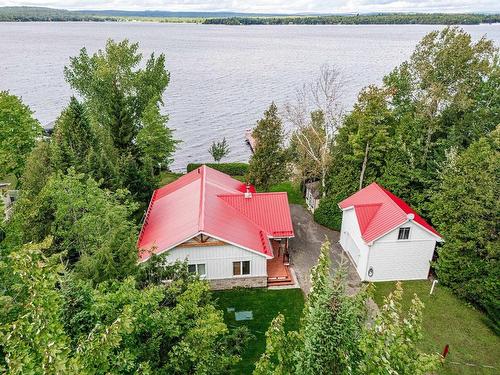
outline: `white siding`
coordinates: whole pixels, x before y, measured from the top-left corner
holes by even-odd
[[[427,279],[436,243],[436,238],[428,232],[412,222],[409,222],[400,226],[401,227],[410,227],[410,234],[408,240],[398,240],[399,227],[377,240],[374,243],[371,247],[366,270],[373,266],[373,276],[369,277],[367,273],[361,276],[362,280],[377,281],[402,280]]]
[[[314,212],[318,207],[319,205],[319,199],[314,198],[314,195],[312,191],[308,188],[306,190],[306,202],[310,211]]]
[[[250,275],[243,275],[244,277],[255,276],[267,276],[267,261],[265,257],[251,252],[233,245],[227,244],[228,245],[216,246],[184,247],[179,247],[172,249],[167,252],[168,256],[168,260],[172,261],[188,259],[189,264],[206,264],[206,279],[223,279],[237,277],[233,275],[233,261],[250,261]]]
[[[365,274],[368,255],[369,247],[363,242],[354,209],[343,210],[342,227],[341,225],[340,243],[342,247],[349,255],[353,261],[357,271],[361,278]]]

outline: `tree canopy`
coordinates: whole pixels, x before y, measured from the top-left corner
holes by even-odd
[[[256,141],[256,149],[250,160],[249,171],[249,178],[251,182],[260,187],[266,189],[272,184],[283,181],[289,174],[289,160],[288,153],[284,146],[284,131],[281,119],[278,113],[278,109],[274,101],[265,112],[263,118],[257,122],[257,125],[253,131],[253,135]]]
[[[42,135],[42,128],[37,120],[33,117],[33,113],[26,105],[22,103],[21,99],[4,91],[0,91],[0,161],[0,176],[14,175],[18,180],[21,176],[25,166],[25,161],[27,156],[35,146],[37,138]]]

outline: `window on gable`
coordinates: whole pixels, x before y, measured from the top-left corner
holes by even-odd
[[[405,240],[409,239],[410,227],[401,227],[403,228],[399,228],[398,239],[399,240]]]
[[[250,261],[236,261],[238,262],[233,262],[233,274],[234,276],[245,275],[249,275],[250,273]]]

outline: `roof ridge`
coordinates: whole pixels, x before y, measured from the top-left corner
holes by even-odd
[[[252,196],[275,195],[280,195],[287,194],[287,192],[255,192],[257,193],[252,193]],[[217,193],[217,197],[223,197],[242,196],[242,197],[246,194],[243,192],[238,192],[240,191],[234,193],[218,194]]]
[[[384,204],[381,202],[377,202],[379,203],[369,203],[359,204],[355,204],[352,206],[359,207],[376,206],[381,206]]]
[[[204,230],[204,226],[205,220],[204,221],[205,211],[205,198],[206,188],[205,184],[206,176],[205,165],[202,165],[199,170],[201,172],[200,185],[201,183],[200,196],[200,209],[198,221],[198,227],[199,231],[203,231]]]
[[[406,216],[407,214],[394,200],[389,193],[389,191],[384,188],[377,183],[375,182],[373,182],[377,188],[383,192],[389,199],[392,205],[394,205]]]

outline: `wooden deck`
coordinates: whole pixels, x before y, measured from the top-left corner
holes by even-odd
[[[275,257],[267,261],[268,286],[294,285],[294,281],[288,266],[289,265],[285,264],[283,254],[279,250],[279,244],[272,240],[273,250]]]

